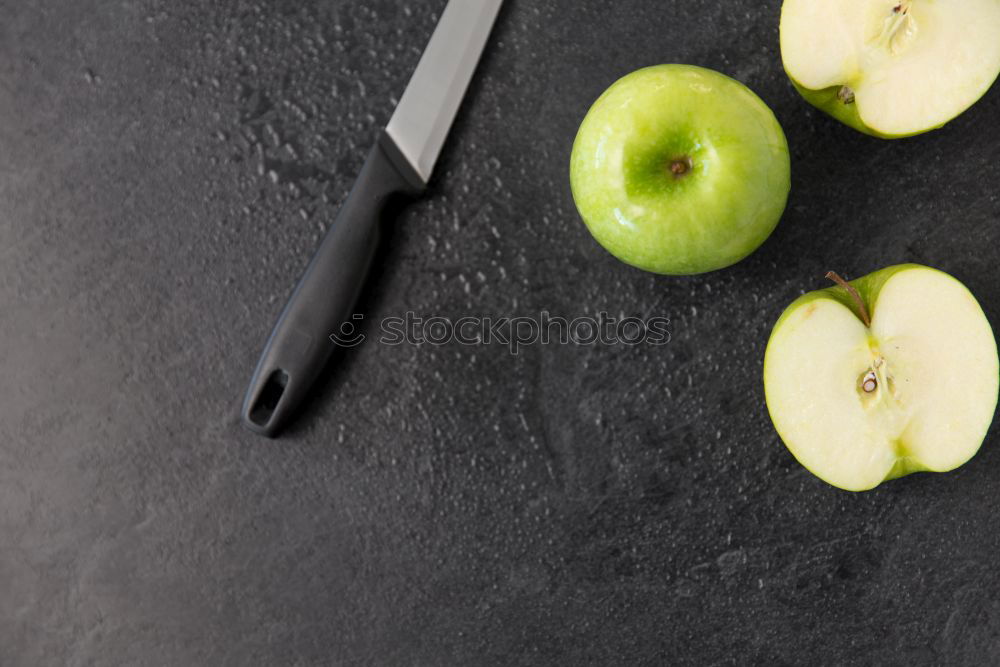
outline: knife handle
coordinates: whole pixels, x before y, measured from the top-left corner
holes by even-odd
[[[385,205],[394,194],[417,194],[423,189],[424,184],[390,137],[383,130],[368,157],[352,190],[282,312],[268,340],[249,386],[241,411],[242,420],[251,431],[274,438],[299,408],[337,345],[331,336],[341,333],[343,325],[352,320],[353,311],[376,252],[381,234],[381,217]]]

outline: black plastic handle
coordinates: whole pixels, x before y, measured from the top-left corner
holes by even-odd
[[[299,408],[337,345],[331,336],[340,333],[344,324],[350,320],[379,243],[382,212],[388,200],[395,194],[418,194],[425,185],[388,135],[383,131],[367,159],[355,185],[281,314],[270,336],[250,384],[242,408],[242,420],[254,432],[274,438]]]

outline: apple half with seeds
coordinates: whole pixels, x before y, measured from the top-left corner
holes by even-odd
[[[865,133],[885,138],[910,136],[941,127],[981,99],[1000,73],[1000,0],[784,0],[780,26],[780,44],[784,66],[793,83],[807,101],[841,121]]]
[[[1000,367],[994,334],[982,308],[966,287],[946,273],[920,265],[909,264],[890,267],[848,283],[835,274],[827,274],[838,285],[803,295],[787,308],[774,327],[765,355],[764,380],[767,407],[777,432],[796,459],[816,476],[841,489],[856,491],[870,490],[884,481],[923,471],[944,472],[961,466],[977,453],[991,424],[997,404]]]

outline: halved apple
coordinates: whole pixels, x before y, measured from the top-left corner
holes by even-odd
[[[781,53],[787,74],[807,101],[845,123],[865,133],[886,138],[910,136],[941,127],[972,105],[988,90],[1000,72],[1000,0],[784,0],[780,26]]]
[[[768,409],[778,434],[798,461],[819,478],[839,488],[854,491],[868,490],[887,480],[922,471],[945,472],[960,466],[977,453],[994,417],[1000,384],[997,347],[991,327],[975,297],[958,281],[944,272],[918,265],[892,266],[847,284],[831,273],[838,286],[805,294],[788,307],[775,326],[765,354],[764,381]]]

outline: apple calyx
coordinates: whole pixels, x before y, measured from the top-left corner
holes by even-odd
[[[681,156],[670,161],[668,168],[674,179],[678,180],[682,178],[693,169],[693,164],[691,158],[688,156]]]
[[[855,103],[855,93],[849,86],[845,85],[838,90],[837,95],[838,100],[845,105],[849,105]]]
[[[837,272],[829,271],[825,277],[845,289],[857,306],[862,320],[867,328],[871,328],[871,320],[865,303],[856,289],[840,276]]]

